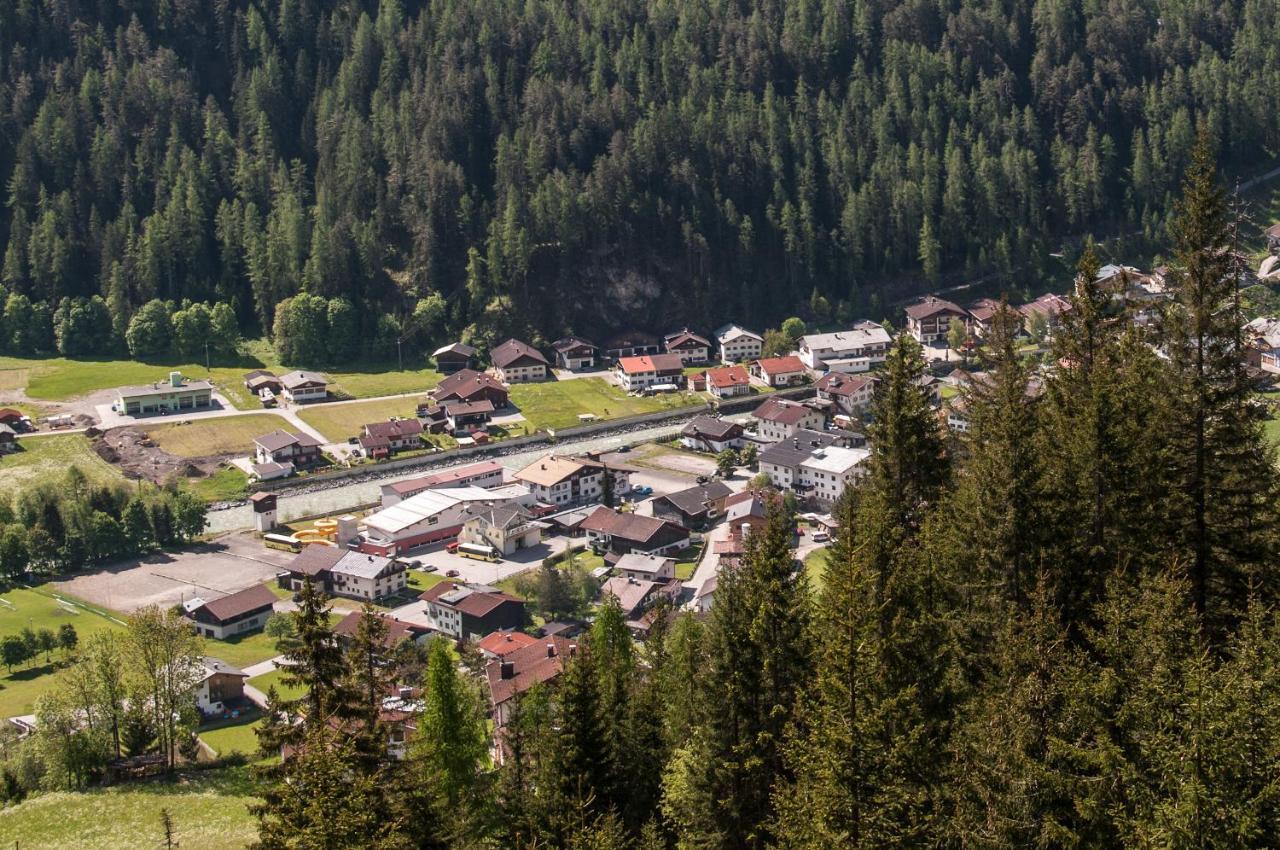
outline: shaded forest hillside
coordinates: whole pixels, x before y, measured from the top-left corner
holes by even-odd
[[[63,343],[76,326],[111,324],[80,349],[121,347],[131,317],[147,301],[228,303],[245,329],[271,330],[277,303],[302,291],[355,306],[363,344],[375,349],[408,334],[421,349],[455,333],[482,344],[515,332],[539,338],[627,325],[774,321],[817,291],[840,313],[883,312],[882,280],[931,280],[950,270],[1009,269],[1069,233],[1139,228],[1162,239],[1168,202],[1200,126],[1206,126],[1228,174],[1270,163],[1280,142],[1280,8],[1271,0],[617,0],[441,0],[426,2],[0,0],[0,173],[7,197],[0,218],[4,295],[19,294],[18,326],[49,322],[60,331],[18,340],[8,326],[0,348]]]

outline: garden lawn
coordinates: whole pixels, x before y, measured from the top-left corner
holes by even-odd
[[[239,767],[197,772],[181,776],[177,781],[122,785],[105,789],[45,794],[0,811],[0,846],[37,850],[148,850],[163,846],[160,809],[168,810],[175,830],[175,845],[185,850],[224,850],[248,846],[256,837],[256,822],[247,807],[257,802],[249,768]]]
[[[204,637],[204,652],[210,656],[218,658],[241,669],[272,658],[279,654],[275,647],[275,639],[267,636],[262,630],[222,640]]]
[[[578,414],[593,414],[602,419],[613,419],[706,403],[706,398],[694,393],[679,393],[661,394],[650,397],[630,397],[620,388],[600,378],[580,378],[544,383],[518,384],[511,387],[510,399],[533,429],[573,427],[579,424]]]
[[[415,416],[419,398],[415,397],[373,400],[364,402],[334,403],[300,408],[297,413],[301,419],[324,435],[331,442],[342,442],[353,436],[360,434],[363,425],[387,420],[394,416],[411,418]]]
[[[258,752],[258,742],[256,731],[263,723],[263,717],[241,719],[235,722],[199,732],[199,738],[217,753],[220,758],[238,751],[254,760]]]
[[[246,455],[252,452],[254,439],[275,430],[289,427],[288,421],[275,414],[263,413],[250,415],[221,417],[155,425],[146,428],[147,435],[164,451],[180,457],[201,457],[215,455]]]
[[[50,595],[33,589],[19,588],[0,595],[0,637],[18,633],[29,625],[35,632],[46,628],[56,632],[63,623],[70,623],[75,627],[81,646],[94,634],[103,631],[119,631],[123,629],[122,618],[88,605],[63,594],[57,594],[71,604],[61,604]],[[36,698],[59,685],[66,678],[67,666],[60,651],[54,651],[51,663],[45,663],[43,655],[28,666],[17,667],[11,673],[0,664],[0,718],[32,713]]]
[[[291,687],[283,683],[284,670],[278,668],[270,672],[248,680],[248,684],[258,689],[263,693],[267,693],[270,687],[274,686],[280,698],[286,700],[298,699],[306,694],[306,689],[301,687]]]
[[[804,560],[805,571],[811,592],[816,595],[821,592],[823,587],[828,556],[828,549],[822,548],[811,551]]]
[[[237,501],[246,498],[249,492],[247,477],[239,468],[228,466],[219,469],[209,476],[202,478],[193,478],[183,479],[183,486],[205,502]]]
[[[53,477],[60,478],[72,466],[78,467],[89,480],[99,483],[107,483],[124,480],[121,471],[105,461],[94,452],[88,438],[81,434],[55,434],[21,437],[18,442],[19,451],[0,456],[0,489],[10,492],[17,487],[36,480]]]
[[[442,572],[424,573],[414,569],[410,569],[407,574],[407,587],[420,593],[425,591],[435,585],[448,580]]]

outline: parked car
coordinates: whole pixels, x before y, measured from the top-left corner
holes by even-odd
[[[624,444],[615,449],[616,453],[627,453],[631,451],[631,446]]]
[[[446,577],[453,578],[457,577],[460,575],[459,571],[455,569],[451,569],[445,573]]]
[[[422,572],[429,573],[437,572],[439,568],[438,565],[428,564],[418,566],[418,570]]]
[[[830,534],[825,531],[818,531],[813,534],[811,539],[816,543],[828,542],[830,539]]]
[[[638,496],[648,496],[652,495],[653,491],[652,487],[645,485],[631,487],[631,493]]]

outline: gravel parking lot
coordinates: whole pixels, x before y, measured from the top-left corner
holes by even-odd
[[[171,606],[196,596],[206,599],[218,598],[265,581],[273,580],[277,571],[293,558],[292,553],[266,548],[249,534],[226,536],[215,542],[175,553],[160,553],[57,583],[59,589],[97,605],[126,613],[151,605]]]
[[[538,546],[519,550],[511,556],[497,562],[489,562],[461,557],[450,553],[442,545],[435,545],[407,553],[402,557],[438,567],[437,574],[442,575],[451,570],[457,570],[459,574],[455,580],[461,582],[491,584],[528,570],[538,567],[543,559],[563,551],[571,544],[581,546],[586,544],[583,539],[572,540],[562,535],[545,538]]]

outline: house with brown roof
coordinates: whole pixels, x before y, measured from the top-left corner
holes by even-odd
[[[969,325],[970,333],[979,338],[985,338],[990,331],[992,322],[1001,308],[1001,302],[990,298],[983,298],[970,303],[966,309],[970,316]]]
[[[449,432],[455,434],[477,430],[485,430],[492,419],[495,409],[494,403],[485,398],[477,401],[463,402],[455,402],[444,405],[442,409],[446,426]]]
[[[682,445],[692,450],[716,453],[731,448],[741,448],[744,444],[744,428],[738,423],[710,416],[701,415],[694,418],[682,428],[680,439]]]
[[[515,699],[536,685],[552,682],[563,672],[565,660],[576,654],[577,644],[568,639],[556,636],[551,636],[542,639],[537,643],[510,653],[503,658],[490,661],[485,668],[494,723],[500,729],[508,724],[511,718],[512,707]]]
[[[314,586],[326,593],[366,601],[375,601],[403,590],[407,583],[407,564],[381,555],[366,553],[345,548],[313,544],[304,547],[285,568],[279,579],[280,587],[295,591],[301,590],[306,580],[310,579]]]
[[[805,366],[800,357],[793,355],[789,356],[758,359],[751,364],[750,371],[752,377],[769,387],[788,387],[803,384],[809,377]]]
[[[683,365],[700,365],[708,362],[711,345],[707,339],[691,331],[687,327],[664,336],[664,348],[667,353],[680,355]]]
[[[537,501],[544,504],[566,506],[597,501],[604,496],[605,474],[612,475],[614,493],[620,495],[630,491],[630,469],[587,457],[560,456],[552,454],[535,461],[512,475],[514,480],[528,487]]]
[[[431,401],[438,406],[453,402],[474,402],[484,400],[490,401],[497,410],[508,406],[508,388],[494,377],[488,374],[464,368],[443,379],[429,394]],[[423,406],[419,405],[420,411]]]
[[[424,447],[421,436],[425,430],[420,420],[408,418],[399,418],[383,422],[364,424],[358,443],[366,457],[375,458],[386,458],[399,451],[411,450]]]
[[[627,620],[636,620],[657,596],[663,584],[647,580],[623,576],[615,576],[605,581],[600,590],[600,599],[604,600],[609,596],[616,598],[622,611]]]
[[[921,345],[945,346],[951,325],[955,322],[968,324],[969,314],[964,309],[952,302],[931,295],[906,308],[907,330]]]
[[[563,369],[573,371],[595,368],[597,360],[598,349],[595,344],[581,337],[570,335],[552,342],[552,347],[557,365]]]
[[[183,603],[184,615],[193,625],[198,634],[219,640],[261,629],[272,614],[277,597],[266,585],[258,584],[232,594],[208,601],[197,597]]]
[[[672,353],[660,354],[622,357],[618,359],[615,368],[615,377],[619,385],[628,392],[642,391],[652,386],[667,384],[678,387],[684,384],[684,362],[680,354]]]
[[[1017,308],[1018,312],[1022,313],[1024,326],[1029,333],[1037,324],[1044,328],[1046,338],[1050,338],[1058,323],[1060,315],[1071,309],[1071,304],[1068,299],[1053,293],[1047,293],[1034,300]]]
[[[870,375],[851,375],[831,372],[822,376],[815,384],[816,393],[819,400],[830,402],[839,412],[849,416],[859,416],[868,409],[873,399],[878,379]]]
[[[653,513],[655,517],[672,521],[690,529],[702,529],[722,514],[725,501],[733,492],[724,482],[717,480],[712,481],[659,497],[653,500]]]
[[[295,468],[304,468],[322,461],[321,442],[307,433],[293,434],[280,428],[267,434],[254,439],[254,472],[263,480],[291,475]]]
[[[756,423],[756,431],[761,440],[772,442],[792,438],[798,429],[821,430],[825,424],[825,415],[822,411],[801,403],[774,397],[765,400],[751,415]]]
[[[266,391],[275,396],[280,395],[283,389],[281,379],[272,372],[265,370],[253,370],[244,376],[244,386],[255,395],[261,396]]]
[[[746,368],[741,365],[713,367],[700,374],[693,384],[694,390],[704,390],[717,398],[727,398],[750,394],[750,376]]]
[[[285,399],[293,403],[305,403],[327,400],[329,379],[324,375],[320,373],[301,370],[294,370],[280,377],[281,393]]]
[[[547,377],[549,363],[543,354],[528,344],[514,339],[510,339],[490,351],[490,358],[498,378],[507,384],[544,381]]]
[[[633,553],[662,555],[679,551],[689,546],[690,534],[688,529],[667,520],[630,513],[621,513],[611,508],[599,506],[582,521],[580,527],[586,534],[593,547],[606,553],[606,562],[613,564],[622,555]]]
[[[443,374],[452,374],[461,370],[471,368],[474,364],[477,353],[475,348],[460,342],[455,342],[437,349],[432,353],[432,358],[436,365],[437,370]]]
[[[222,716],[227,710],[244,702],[244,683],[249,677],[245,672],[217,658],[206,656],[201,659],[199,673],[201,678],[196,685],[194,694],[197,707],[204,716]]]
[[[383,649],[393,650],[408,642],[419,643],[424,641],[432,632],[424,626],[399,619],[387,613],[375,612],[370,615],[378,618],[385,630]],[[366,615],[364,611],[359,610],[350,612],[333,627],[333,632],[339,643],[345,648],[349,647],[358,634],[361,622]]]
[[[521,629],[527,621],[525,601],[485,585],[468,585],[445,580],[433,586],[418,597],[425,603],[424,615],[430,627],[459,641],[477,641],[494,631]]]

